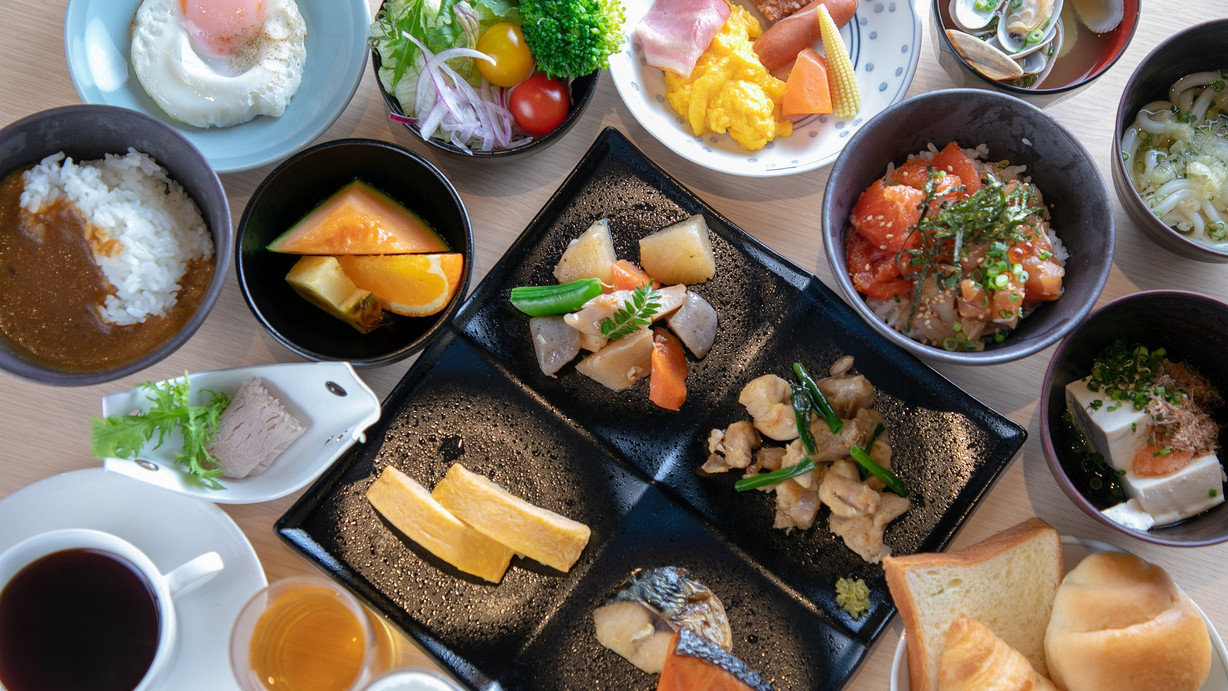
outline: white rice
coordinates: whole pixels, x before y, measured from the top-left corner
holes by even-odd
[[[213,241],[197,205],[152,157],[130,148],[125,156],[107,154],[104,159],[77,163],[60,152],[47,157],[23,176],[24,186],[19,205],[31,214],[58,200],[74,205],[88,222],[87,238],[96,263],[115,290],[98,309],[101,319],[113,325],[128,325],[142,322],[150,316],[164,315],[175,303],[189,260],[213,258]]]

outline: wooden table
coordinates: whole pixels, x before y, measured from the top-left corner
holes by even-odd
[[[744,178],[715,173],[688,162],[660,144],[626,111],[608,75],[603,75],[595,98],[573,131],[546,152],[503,166],[470,165],[434,155],[399,126],[389,122],[369,68],[350,105],[320,140],[363,136],[393,141],[425,154],[450,177],[469,209],[476,244],[473,285],[483,277],[566,176],[603,127],[614,125],[648,155],[736,224],[835,287],[822,251],[817,217],[828,174],[826,169],[781,178]],[[0,497],[52,474],[99,465],[89,456],[88,423],[102,395],[190,371],[298,360],[263,331],[242,300],[235,280],[230,280],[203,327],[185,346],[157,365],[123,380],[85,388],[51,388],[0,374]],[[1063,495],[1047,470],[1040,446],[1037,395],[1052,348],[1012,364],[983,368],[937,366],[946,377],[1028,429],[1030,440],[956,539],[955,548],[969,544],[1036,514],[1065,534],[1086,535],[1122,545],[1165,567],[1222,631],[1228,631],[1228,572],[1228,544],[1198,549],[1167,548],[1126,540],[1083,514]],[[64,58],[62,29],[66,0],[18,3],[0,2],[0,126],[46,108],[79,103]],[[1187,18],[1210,19],[1225,13],[1222,0],[1187,0],[1178,6],[1146,0],[1139,28],[1124,57],[1091,87],[1048,111],[1073,130],[1094,157],[1108,183],[1113,120],[1124,83],[1141,59],[1163,40],[1190,23]],[[1142,234],[1115,200],[1117,242],[1114,266],[1100,303],[1143,289],[1182,288],[1222,297],[1228,294],[1228,270],[1221,266],[1182,259],[1161,249]],[[273,533],[272,526],[298,495],[267,503],[224,507],[252,541],[270,580],[317,570],[287,547]],[[896,620],[847,686],[852,689],[886,689],[892,658],[902,627]],[[938,66],[928,27],[924,29],[920,64],[908,94],[950,87],[952,82]],[[236,225],[251,193],[270,167],[222,176]],[[386,395],[411,365],[407,362],[361,373],[380,397]]]

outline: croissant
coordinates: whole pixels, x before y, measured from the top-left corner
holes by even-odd
[[[1036,672],[1025,657],[996,635],[985,625],[974,619],[965,617],[954,620],[946,632],[946,647],[940,657],[938,671],[938,691],[1057,691],[1052,682]]]

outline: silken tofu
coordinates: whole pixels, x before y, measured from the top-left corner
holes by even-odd
[[[1088,377],[1068,383],[1066,393],[1068,408],[1073,412],[1080,427],[1087,436],[1090,445],[1105,456],[1106,460],[1119,470],[1129,470],[1136,452],[1145,445],[1148,431],[1148,420],[1146,414],[1133,408],[1131,404],[1120,404],[1087,387]]]
[[[1129,494],[1138,500],[1139,505],[1155,519],[1156,525],[1166,525],[1195,515],[1224,502],[1223,490],[1224,472],[1216,454],[1208,454],[1192,460],[1181,470],[1161,476],[1139,476],[1129,470],[1122,478]]]
[[[1139,476],[1132,471],[1134,455],[1146,444],[1150,421],[1144,412],[1135,410],[1129,403],[1120,404],[1087,387],[1087,378],[1069,383],[1066,388],[1067,403],[1092,447],[1101,453],[1112,466],[1126,472],[1121,478],[1128,494],[1136,500],[1138,507],[1152,517],[1156,525],[1164,525],[1190,517],[1224,502],[1223,490],[1224,472],[1216,455],[1210,454],[1192,460],[1181,470],[1161,476]]]

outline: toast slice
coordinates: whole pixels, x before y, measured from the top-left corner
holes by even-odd
[[[948,553],[928,553],[883,558],[889,590],[905,624],[911,691],[935,691],[938,686],[938,662],[946,644],[946,633],[956,618],[967,617],[980,621],[1001,639],[1024,655],[1038,673],[1048,676],[1044,653],[1044,637],[1063,570],[1060,538],[1056,530],[1039,518],[1033,518],[960,551]]]

